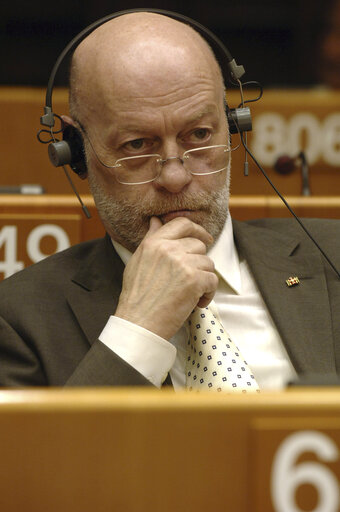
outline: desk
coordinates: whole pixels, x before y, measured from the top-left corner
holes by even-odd
[[[186,511],[271,512],[315,510],[318,499],[320,511],[334,512],[339,510],[340,449],[340,392],[336,389],[325,390],[320,389],[241,395],[175,393],[171,391],[90,388],[78,390],[48,390],[0,391],[0,507],[7,512],[94,512],[110,511],[129,512],[182,512]],[[287,508],[290,498],[297,508]]]

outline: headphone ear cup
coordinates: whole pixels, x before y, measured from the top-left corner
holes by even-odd
[[[227,105],[226,109],[226,113],[229,127],[229,133],[234,134],[252,130],[252,122],[251,113],[249,107],[235,108],[230,109]]]
[[[83,140],[81,133],[78,129],[71,125],[67,125],[63,131],[63,140],[50,144],[48,148],[48,152],[51,163],[56,167],[67,165],[69,165],[71,168],[80,178],[85,179],[87,176],[87,168]]]

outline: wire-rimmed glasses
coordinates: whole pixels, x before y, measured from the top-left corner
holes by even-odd
[[[161,172],[163,165],[172,160],[179,160],[185,169],[193,175],[201,176],[218,173],[224,171],[228,167],[230,148],[226,145],[214,145],[195,148],[185,151],[181,157],[169,157],[163,160],[160,154],[151,154],[120,158],[116,160],[114,164],[110,165],[105,164],[98,156],[94,150],[94,152],[99,162],[105,167],[113,171],[115,177],[119,183],[127,185],[139,185],[148,183],[157,179]]]

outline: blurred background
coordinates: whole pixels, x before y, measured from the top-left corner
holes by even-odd
[[[321,62],[324,55],[321,49],[325,38],[335,20],[332,11],[336,2],[332,0],[219,0],[212,3],[200,0],[192,1],[161,0],[157,2],[148,1],[146,6],[172,10],[192,17],[208,27],[220,37],[236,59],[244,64],[247,72],[246,78],[259,80],[265,87],[309,87],[321,83],[326,79]],[[0,41],[3,54],[0,72],[0,83],[4,85],[19,85],[44,86],[48,80],[49,72],[58,55],[70,39],[86,26],[98,18],[119,10],[137,7],[146,7],[144,2],[124,2],[104,0],[60,0],[56,3],[39,0],[32,0],[28,2],[14,0],[10,2],[1,2],[0,13]],[[61,86],[66,84],[65,75],[60,74],[58,82]],[[340,52],[340,41],[336,50]],[[340,25],[340,12],[337,19]]]

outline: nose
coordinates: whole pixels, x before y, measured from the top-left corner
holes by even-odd
[[[192,181],[192,177],[191,173],[186,170],[183,165],[181,158],[177,157],[169,157],[162,161],[162,168],[160,174],[154,184],[158,187],[163,188],[172,193],[179,193]]]

